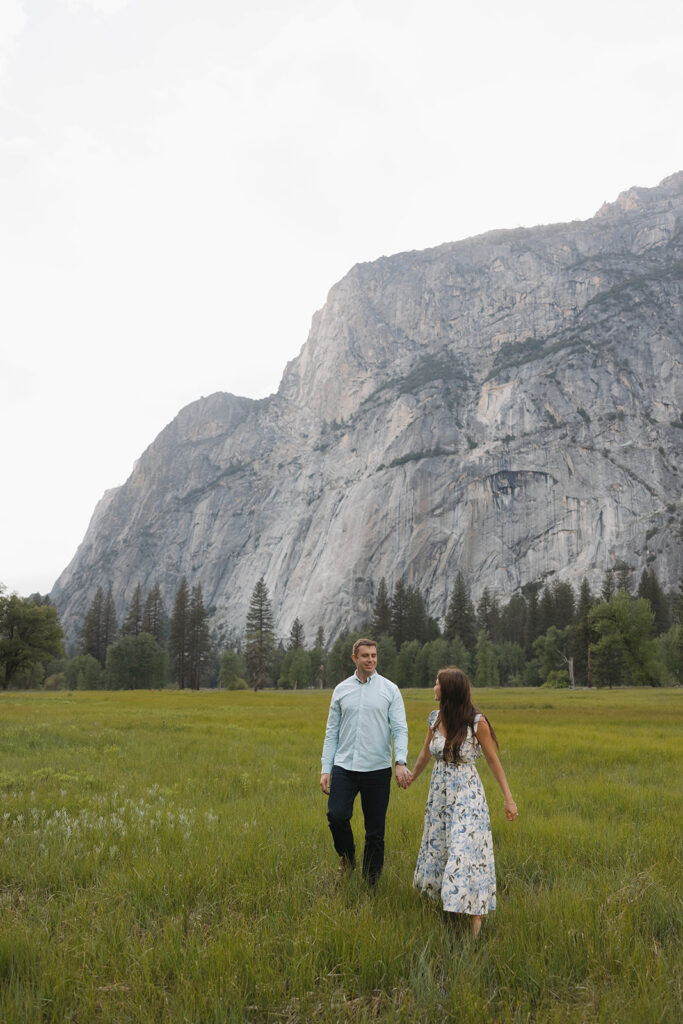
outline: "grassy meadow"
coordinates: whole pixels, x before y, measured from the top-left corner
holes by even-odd
[[[411,888],[430,771],[406,792],[391,789],[385,871],[376,893],[368,893],[357,873],[339,885],[319,781],[320,754],[330,692],[177,692],[7,693],[0,695],[0,1020],[5,1024],[41,1022],[172,1022],[182,1024],[404,1021],[409,1024],[455,1021],[652,1024],[681,1019],[681,727],[683,692],[679,690],[556,691],[519,689],[479,691],[475,696],[498,732],[502,760],[521,814],[515,824],[505,821],[501,795],[483,759],[479,763],[492,814],[499,903],[474,945],[465,926],[447,926],[438,907],[424,902]],[[410,729],[410,765],[422,744],[432,691],[404,691]],[[360,846],[362,818],[359,803],[353,821]]]

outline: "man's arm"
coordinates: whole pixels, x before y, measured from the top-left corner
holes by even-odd
[[[339,740],[339,732],[341,713],[340,707],[333,692],[327,722],[321,762],[321,773],[320,786],[323,793],[329,794],[331,773]]]
[[[394,696],[389,708],[389,722],[394,748],[396,781],[400,788],[407,788],[410,783],[410,773],[407,768],[408,742],[408,730],[403,700],[400,691],[396,688]]]

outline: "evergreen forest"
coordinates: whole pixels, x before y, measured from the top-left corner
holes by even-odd
[[[313,634],[297,616],[287,637],[276,636],[272,603],[263,577],[255,582],[245,623],[216,625],[215,609],[205,607],[201,586],[182,578],[171,609],[165,607],[158,584],[145,595],[137,585],[122,623],[118,622],[111,589],[98,589],[84,618],[77,649],[67,655],[57,611],[48,598],[37,594],[25,599],[0,588],[0,686],[4,688],[67,690],[164,688],[291,689],[332,687],[351,673],[350,650],[356,638],[369,637],[378,644],[378,670],[401,687],[430,687],[440,667],[454,663],[466,671],[475,687],[544,686],[550,688],[679,685],[683,680],[683,580],[677,592],[664,592],[653,569],[644,570],[636,586],[630,567],[622,564],[606,574],[600,594],[593,594],[585,578],[577,592],[566,582],[527,585],[505,603],[485,588],[475,605],[462,572],[455,578],[443,623],[428,615],[421,590],[398,580],[390,591],[383,577],[379,582],[371,618],[357,629],[346,628],[329,645],[320,626],[313,624]]]

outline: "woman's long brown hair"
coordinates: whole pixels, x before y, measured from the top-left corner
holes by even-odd
[[[460,750],[468,734],[468,726],[471,730],[474,737],[474,720],[476,715],[480,713],[471,700],[470,682],[466,674],[454,665],[440,670],[436,675],[441,691],[439,714],[433,728],[437,728],[439,721],[443,723],[446,733],[443,756],[444,760],[456,763],[460,762]],[[498,748],[498,742],[494,731],[487,717],[483,715],[489,726],[492,738]]]

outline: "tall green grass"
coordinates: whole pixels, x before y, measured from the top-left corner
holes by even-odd
[[[357,873],[340,886],[318,778],[329,692],[4,694],[0,698],[0,1022],[46,1022],[271,1022],[460,1021],[651,1024],[681,1019],[681,691],[584,691],[490,690],[475,695],[500,735],[503,762],[521,813],[514,825],[504,820],[501,794],[484,763],[481,770],[492,814],[500,904],[473,945],[465,924],[448,924],[437,906],[424,902],[411,888],[429,776],[427,771],[407,793],[393,788],[388,818],[386,865],[377,893],[369,893]],[[406,690],[412,763],[423,740],[432,693]],[[359,842],[362,820],[359,806],[354,821]]]

